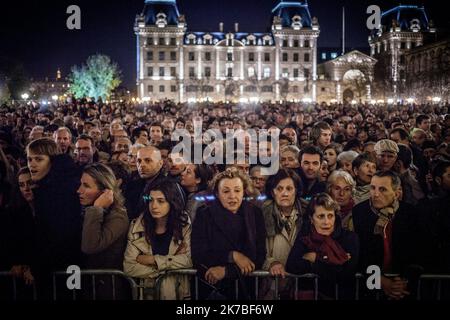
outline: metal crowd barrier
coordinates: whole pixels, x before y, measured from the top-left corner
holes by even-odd
[[[1,271],[0,274],[0,279],[5,278],[6,281],[10,280],[10,284],[12,285],[12,300],[17,302],[18,298],[18,278],[12,275],[10,271]],[[19,284],[22,286],[26,286],[28,291],[30,290],[29,288],[31,287],[31,292],[32,300],[37,300],[37,293],[36,286],[33,282],[33,284],[29,286],[25,285],[24,280],[19,280],[24,283]],[[0,290],[3,289],[5,288],[0,288]]]
[[[443,281],[447,281],[450,283],[450,275],[421,275],[419,278],[417,290],[417,300],[422,300],[422,295],[423,283],[426,282],[432,282],[433,288],[432,286],[433,291],[436,291],[436,298],[439,302],[441,299],[442,283]],[[450,292],[446,293],[450,296]],[[450,284],[449,286],[450,289]]]
[[[116,277],[121,278],[126,280],[130,286],[132,300],[137,300],[138,294],[138,287],[134,279],[130,277],[122,271],[118,270],[81,270],[81,276],[91,276],[91,288],[92,292],[93,300],[96,300],[97,296],[96,289],[96,276],[111,276],[112,290],[112,300],[116,300]],[[57,300],[57,290],[56,277],[67,277],[69,276],[65,271],[53,272],[53,279],[52,283],[53,287],[53,300]],[[76,301],[77,294],[77,290],[73,288],[72,293],[72,299]]]
[[[161,295],[161,286],[162,282],[166,277],[170,276],[174,276],[178,277],[187,276],[194,277],[194,286],[195,300],[198,300],[199,294],[198,295],[199,279],[196,269],[181,269],[177,270],[171,270],[166,272],[162,274],[156,279],[155,286],[155,298],[159,299]],[[274,277],[267,271],[255,271],[247,276],[255,278],[255,297],[259,297],[259,279],[266,278],[272,278],[275,282],[274,300],[279,300],[279,277]],[[299,286],[299,280],[309,279],[314,281],[314,300],[318,300],[318,276],[315,274],[306,274],[302,275],[286,274],[286,279],[295,279],[295,288],[294,293],[296,298]],[[239,280],[235,279],[235,298],[238,299],[239,295]],[[179,297],[178,290],[177,291],[177,297]]]

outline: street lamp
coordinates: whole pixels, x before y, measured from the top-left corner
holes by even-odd
[[[29,94],[27,93],[22,94],[21,96],[23,100],[27,100],[29,98]]]
[[[58,96],[57,95],[53,95],[52,98],[52,100],[56,102],[58,100]]]
[[[442,100],[441,99],[440,97],[433,97],[432,100],[433,102],[438,103]]]

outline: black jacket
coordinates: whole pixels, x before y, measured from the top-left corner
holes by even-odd
[[[77,190],[80,184],[80,179],[81,173],[69,155],[59,155],[51,159],[51,168],[47,176],[37,183],[37,187],[33,190],[35,206],[35,215],[37,239],[37,247],[35,261],[35,266],[41,270],[47,272],[59,269],[65,270],[70,265],[79,265],[80,259],[81,223],[81,209]]]
[[[370,200],[366,200],[353,208],[352,213],[354,228],[359,237],[360,243],[360,270],[364,275],[368,266],[373,265],[379,266],[383,272],[405,274],[409,265],[417,264],[418,260],[417,250],[418,246],[418,241],[417,212],[411,205],[401,202],[398,210],[394,215],[392,228],[392,270],[383,270],[383,264],[384,248],[382,235],[374,235],[374,228],[377,221],[378,217],[372,210],[370,206]]]
[[[239,274],[235,264],[229,262],[229,255],[231,251],[239,251],[246,256],[255,264],[256,270],[261,269],[266,256],[266,231],[262,213],[260,209],[250,203],[244,201],[241,206],[240,210],[244,217],[245,229],[245,244],[237,244],[232,241],[228,235],[232,232],[230,225],[227,221],[227,215],[233,214],[228,211],[216,200],[208,206],[199,208],[193,225],[193,229],[191,239],[191,253],[194,266],[199,272],[199,277],[204,280],[204,274],[208,268],[216,266],[226,266],[226,278],[221,281],[217,286],[224,286],[228,288],[225,293],[230,300],[234,298],[234,279],[238,278]],[[200,296],[206,297],[211,290],[206,286],[201,286],[200,291]]]
[[[321,259],[317,258],[315,263],[311,263],[310,261],[303,259],[303,255],[310,252],[301,238],[310,233],[303,232],[298,235],[289,255],[286,265],[286,271],[290,273],[300,275],[308,273],[313,273],[319,276],[319,291],[329,297],[335,297],[335,284],[339,284],[339,292],[340,298],[352,298],[353,288],[359,260],[359,240],[356,233],[342,229],[340,219],[335,222],[336,228],[331,237],[342,246],[345,251],[351,255],[351,259],[342,265],[333,265],[325,262]]]

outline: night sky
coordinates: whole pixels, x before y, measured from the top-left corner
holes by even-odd
[[[89,55],[97,53],[107,54],[119,65],[123,72],[124,85],[132,88],[135,82],[136,45],[133,27],[135,16],[144,8],[144,0],[89,0],[62,0],[54,1],[18,0],[1,2],[0,37],[0,56],[15,59],[23,63],[28,74],[35,78],[54,77],[58,66],[65,77],[69,72],[72,65],[83,63]],[[270,16],[272,8],[277,4],[279,0],[177,0],[180,13],[185,14],[189,31],[218,31],[219,22],[224,21],[226,31],[233,31],[234,22],[239,22],[241,32],[266,32],[270,28],[271,22]],[[321,30],[318,47],[327,47],[340,46],[341,32],[341,18],[342,6],[346,5],[347,25],[347,47],[361,47],[368,46],[367,41],[368,31],[366,27],[366,20],[368,16],[365,12],[368,5],[378,4],[384,11],[400,3],[397,1],[363,0],[359,1],[339,0],[309,0],[310,14],[318,17]],[[403,1],[402,4],[424,4],[429,18],[434,20],[437,26],[449,26],[448,11],[443,8],[441,1]],[[81,7],[81,30],[67,30],[66,23],[68,16],[66,10],[71,3]]]

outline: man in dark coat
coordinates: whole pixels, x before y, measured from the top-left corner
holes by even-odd
[[[243,202],[235,216],[224,208],[217,199],[208,206],[203,207],[199,209],[194,222],[191,240],[191,249],[194,266],[199,272],[199,278],[203,280],[200,284],[200,299],[208,297],[211,289],[204,285],[205,273],[209,268],[219,266],[225,266],[225,278],[215,286],[225,288],[223,293],[229,299],[234,299],[234,280],[239,278],[240,271],[235,262],[234,263],[233,252],[237,251],[250,259],[255,264],[255,270],[261,269],[266,257],[266,231],[262,213],[260,209],[248,202]],[[249,286],[246,280],[246,284],[241,283],[240,298],[243,299],[249,298],[250,290],[255,286]],[[235,241],[237,233],[242,235],[241,241]],[[234,223],[240,216],[244,224],[238,223]],[[246,287],[248,290],[241,288]]]
[[[416,241],[417,237],[417,214],[413,207],[398,200],[401,193],[401,181],[398,175],[391,171],[379,172],[371,178],[370,198],[353,208],[353,220],[354,228],[360,239],[360,271],[365,274],[368,266],[374,265],[380,267],[382,274],[399,274],[400,276],[392,279],[382,276],[381,281],[382,288],[388,297],[394,299],[401,299],[409,294],[409,290],[406,279],[411,275],[411,266],[417,263],[416,253],[417,249]]]

